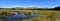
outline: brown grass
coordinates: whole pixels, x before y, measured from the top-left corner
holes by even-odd
[[[35,18],[26,20],[23,21],[51,21],[52,18],[53,20],[52,21],[55,19],[56,21],[56,19],[60,19],[59,15],[60,17],[60,11],[56,11],[48,10],[32,10],[34,11],[30,10],[18,10],[15,12],[22,13],[22,12],[26,15],[28,15],[32,13],[32,12],[36,14],[42,14],[42,16],[40,17]],[[9,10],[4,10],[6,12],[9,12]],[[1,12],[3,12],[3,9],[2,11],[0,11]]]

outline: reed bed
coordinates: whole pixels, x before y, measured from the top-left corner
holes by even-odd
[[[42,14],[42,16],[35,18],[26,20],[26,19],[22,21],[56,21],[56,19],[59,19],[60,21],[60,16],[59,18],[60,14],[60,11],[56,11],[48,10],[17,10],[14,12],[23,13],[26,15],[29,15],[33,13],[34,14]],[[10,16],[14,14],[10,14],[9,11],[10,10],[0,10],[0,15],[1,15],[2,12],[7,12],[8,15],[7,16],[9,15]],[[1,17],[2,16],[0,16],[0,17]]]

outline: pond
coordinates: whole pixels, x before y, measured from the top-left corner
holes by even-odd
[[[18,14],[16,12],[14,16],[11,16],[7,18],[3,19],[3,21],[8,20],[19,20],[26,19],[35,18],[39,16],[40,16],[42,15],[34,14],[33,14],[25,16],[24,13]]]

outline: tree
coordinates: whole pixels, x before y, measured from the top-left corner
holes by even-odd
[[[60,10],[60,6],[56,7],[55,6],[54,10]]]

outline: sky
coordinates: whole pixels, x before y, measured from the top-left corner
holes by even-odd
[[[0,0],[0,8],[7,8],[18,7],[25,7],[23,8],[28,7],[33,7],[44,8],[53,8],[57,6],[60,6],[60,0]]]

